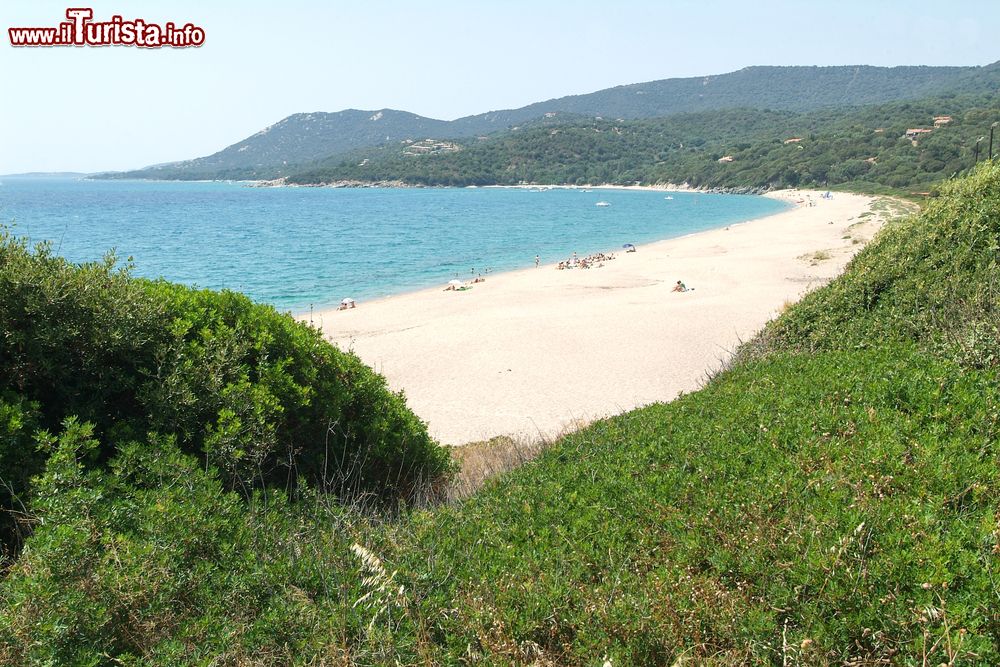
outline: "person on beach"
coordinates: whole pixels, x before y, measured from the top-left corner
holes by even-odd
[[[537,268],[539,267],[540,259],[539,255],[536,254],[535,259],[535,268]]]
[[[686,292],[688,288],[686,286],[681,280],[678,280],[672,290],[674,292]]]

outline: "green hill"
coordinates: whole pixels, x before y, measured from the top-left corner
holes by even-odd
[[[101,175],[102,178],[131,178],[177,180],[269,179],[287,175],[292,167],[363,147],[399,141],[411,137],[439,136],[449,132],[449,123],[389,109],[370,111],[350,109],[334,113],[315,112],[294,114],[210,156],[153,166],[139,170]]]
[[[682,113],[744,108],[781,110],[801,112],[834,107],[875,105],[891,101],[926,98],[948,92],[953,94],[974,93],[995,89],[1000,82],[1000,62],[983,67],[938,67],[916,66],[893,67],[853,66],[755,66],[720,75],[668,79],[620,86],[583,95],[569,96],[537,103],[515,110],[488,113],[494,131],[521,124],[550,111],[593,117],[600,116],[610,120],[660,117]],[[482,133],[481,125],[486,115],[482,114],[456,120],[455,124],[469,124]]]
[[[752,67],[721,75],[671,79],[621,86],[586,94],[548,100],[517,109],[493,111],[449,121],[436,120],[397,110],[321,112],[294,114],[210,156],[100,176],[106,178],[199,179],[271,179],[295,173],[305,165],[335,156],[341,157],[357,150],[431,138],[446,139],[471,138],[499,133],[546,119],[553,123],[572,122],[577,117],[613,120],[663,117],[683,113],[732,110],[741,108],[802,112],[835,107],[871,105],[898,100],[912,100],[941,95],[979,94],[1000,88],[1000,62],[983,67],[893,67],[849,66],[827,67]]]
[[[1000,117],[1000,99],[995,94],[940,97],[866,107],[827,109],[805,113],[743,109],[684,114],[663,118],[617,122],[573,119],[558,125],[532,125],[483,140],[461,142],[456,151],[415,155],[407,146],[359,151],[346,158],[334,158],[288,176],[288,183],[299,184],[357,181],[363,182],[402,181],[410,184],[443,186],[541,184],[629,184],[686,183],[698,187],[747,188],[844,186],[858,189],[885,188],[929,190],[931,184],[968,168],[975,162],[975,144]],[[906,134],[913,128],[929,131],[912,136]],[[981,154],[985,157],[989,145],[980,143]]]
[[[1000,250],[1000,165],[982,165],[971,176],[948,183],[921,214],[892,223],[850,263],[843,275],[787,310],[701,391],[596,423],[559,441],[533,462],[493,481],[470,499],[387,516],[337,504],[311,492],[243,496],[226,491],[210,465],[166,445],[125,446],[98,472],[84,463],[93,446],[84,427],[70,425],[58,440],[42,435],[50,456],[20,509],[34,530],[0,586],[0,661],[9,664],[450,664],[523,665],[758,664],[1000,664],[1000,502],[997,445],[1000,428],[1000,300],[995,282]],[[27,429],[7,418],[4,444]]]

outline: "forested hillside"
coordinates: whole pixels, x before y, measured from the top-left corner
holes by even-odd
[[[665,118],[630,121],[576,120],[556,126],[533,126],[481,140],[461,143],[461,150],[431,154],[412,154],[405,146],[358,152],[347,159],[335,159],[287,177],[290,183],[304,184],[342,181],[402,181],[417,185],[466,185],[686,183],[696,187],[748,188],[845,186],[866,189],[877,187],[925,191],[931,184],[970,167],[976,160],[977,142],[981,156],[987,155],[990,125],[1000,119],[1000,97],[992,95],[962,95],[847,109],[839,108],[802,113],[745,109],[677,115]]]
[[[570,123],[580,119],[613,121],[665,117],[683,113],[748,109],[805,112],[814,110],[878,104],[896,100],[914,100],[933,96],[979,94],[1000,89],[1000,62],[984,67],[901,67],[887,68],[864,66],[813,67],[751,67],[732,73],[702,77],[671,79],[621,86],[588,94],[558,98],[511,110],[493,111],[444,122],[390,109],[369,111],[353,110],[294,114],[210,156],[102,176],[106,178],[199,179],[271,179],[289,175],[316,161],[345,155],[358,150],[428,139],[468,139],[505,132],[544,120],[547,124]],[[708,137],[720,139],[728,116],[722,115]]]
[[[910,100],[939,95],[975,93],[1000,87],[1000,62],[984,67],[876,67],[868,66],[792,67],[756,66],[725,74],[663,80],[620,86],[588,94],[570,96],[537,103],[520,109],[488,113],[494,130],[517,125],[552,111],[589,116],[601,116],[610,120],[660,117],[681,113],[742,108],[785,110],[801,112],[832,107],[873,105],[898,100]],[[455,124],[468,124],[483,133],[480,125],[487,113],[456,120]]]

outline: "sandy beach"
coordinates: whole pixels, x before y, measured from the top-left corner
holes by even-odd
[[[352,351],[387,378],[392,389],[404,391],[409,404],[441,442],[454,445],[507,434],[531,438],[550,437],[593,420],[654,402],[667,401],[699,387],[709,370],[718,367],[741,341],[749,338],[788,303],[833,278],[881,225],[878,215],[862,216],[874,200],[867,196],[836,193],[828,200],[811,191],[784,191],[768,194],[797,204],[780,214],[729,227],[642,246],[634,254],[615,250],[615,259],[590,269],[556,270],[554,264],[494,275],[465,292],[444,291],[441,287],[359,304],[355,309],[319,312],[312,317],[334,344]],[[682,293],[671,292],[678,279],[693,290]]]

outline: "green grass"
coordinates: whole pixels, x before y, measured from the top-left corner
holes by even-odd
[[[1000,293],[997,289],[997,270],[1000,258],[1000,169],[996,166],[981,169],[969,178],[956,181],[945,189],[945,195],[927,204],[921,214],[889,224],[877,240],[855,256],[845,273],[823,289],[811,293],[781,318],[771,323],[748,350],[811,352],[815,350],[876,348],[888,341],[914,341],[943,355],[981,367],[995,364],[1000,357],[1000,338],[998,334]]]
[[[795,648],[812,639],[810,653],[835,661],[917,653],[945,630],[940,622],[922,624],[914,611],[931,605],[945,609],[954,629],[965,628],[964,649],[997,660],[996,548],[997,468],[989,454],[998,423],[996,379],[968,373],[901,346],[875,352],[826,353],[812,357],[788,357],[742,366],[695,395],[603,422],[567,438],[537,461],[500,481],[462,507],[432,514],[396,563],[414,579],[436,582],[413,595],[429,598],[422,610],[428,619],[450,606],[463,611],[440,629],[451,660],[470,644],[499,664],[530,661],[525,641],[558,664],[592,664],[593,656],[607,653],[616,665],[669,663],[679,654],[725,657],[727,662],[782,661],[782,637]],[[438,554],[428,571],[426,553]]]
[[[1000,167],[986,167],[950,185],[917,216],[892,223],[831,283],[790,308],[701,391],[600,422],[560,440],[534,461],[492,480],[467,500],[384,518],[306,490],[291,499],[261,490],[247,500],[224,489],[216,475],[164,438],[124,448],[101,473],[80,463],[93,448],[86,427],[69,422],[60,438],[42,441],[51,453],[30,506],[36,529],[0,587],[0,663],[19,664],[405,664],[550,665],[715,664],[988,665],[1000,663],[1000,474],[997,461],[1000,391],[995,276],[1000,245]]]

